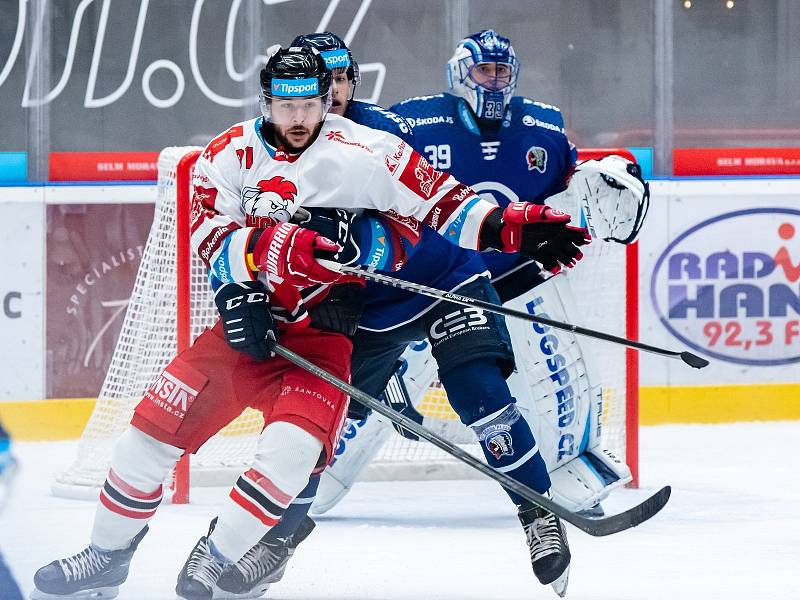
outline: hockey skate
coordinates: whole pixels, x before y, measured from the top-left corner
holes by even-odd
[[[244,555],[240,561],[227,567],[217,582],[217,588],[214,599],[231,599],[258,598],[264,595],[271,584],[281,580],[287,565],[298,545],[308,537],[317,524],[307,516],[301,523],[298,529],[290,537],[267,541],[261,541]]]
[[[103,552],[98,550],[91,545],[79,553],[68,558],[56,560],[41,568],[34,575],[35,590],[31,593],[32,600],[43,600],[71,598],[90,598],[94,600],[104,600],[117,597],[120,585],[126,581],[132,557],[138,545],[149,529],[146,525],[134,538],[128,548]]]
[[[212,554],[208,538],[214,530],[217,521],[215,517],[211,522],[207,535],[200,538],[191,552],[178,577],[176,588],[177,597],[187,600],[211,600],[214,595],[215,586],[226,565],[223,561]]]
[[[555,592],[562,598],[566,594],[571,556],[564,526],[558,517],[543,508],[534,507],[526,510],[520,511],[519,518],[525,532],[533,570],[539,581],[544,585],[551,584]]]

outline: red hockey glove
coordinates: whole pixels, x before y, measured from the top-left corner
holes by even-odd
[[[291,223],[282,223],[278,225],[264,230],[256,242],[253,251],[253,260],[258,269],[281,278],[286,282],[297,287],[306,287],[316,284],[329,284],[337,282],[343,274],[327,268],[318,262],[317,257],[324,258],[342,250],[339,246],[327,238],[312,230],[303,228]]]
[[[583,257],[580,247],[589,243],[591,238],[586,229],[569,226],[570,216],[563,212],[545,205],[538,205],[527,202],[516,202],[508,205],[504,210],[499,209],[488,216],[485,227],[488,231],[480,233],[485,246],[496,248],[504,252],[517,252],[542,264],[544,268],[555,274],[564,266],[571,268]]]

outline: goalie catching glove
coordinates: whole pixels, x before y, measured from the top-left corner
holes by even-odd
[[[638,236],[649,208],[650,191],[648,183],[643,180],[640,166],[618,155],[610,155],[598,160],[588,160],[579,164],[570,179],[566,190],[546,199],[547,204],[572,215],[574,222],[585,224],[592,236],[597,239],[624,244],[634,243]]]
[[[583,256],[580,248],[592,241],[586,229],[570,226],[570,215],[546,205],[538,205],[528,202],[513,202],[504,209],[497,209],[488,215],[481,236],[481,249],[495,248],[505,252],[517,252],[540,263],[546,269],[554,274],[559,272],[562,266],[572,268]]]
[[[215,300],[220,316],[225,338],[230,347],[249,356],[255,360],[262,361],[271,355],[272,346],[275,341],[275,323],[269,309],[269,297],[263,284],[257,281],[224,284],[216,289]]]

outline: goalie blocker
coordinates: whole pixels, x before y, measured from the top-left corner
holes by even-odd
[[[586,342],[569,333],[515,319],[507,319],[518,367],[507,381],[520,409],[535,429],[534,433],[551,477],[553,500],[575,512],[591,509],[607,497],[611,491],[631,481],[631,470],[611,451],[602,447],[603,391],[598,374],[584,347]],[[349,492],[363,470],[378,453],[389,438],[392,425],[377,414],[366,419],[349,421],[338,447],[334,462],[324,473],[311,512],[318,515],[327,512]],[[438,371],[428,343],[418,343],[405,350],[395,375],[381,398],[394,409],[454,443],[476,443],[473,432],[456,420],[444,420],[425,417],[417,411]],[[569,276],[559,275],[503,305],[520,310],[535,310],[535,314],[559,320],[567,320],[577,312],[568,281]],[[416,437],[399,428],[397,432],[411,439]]]

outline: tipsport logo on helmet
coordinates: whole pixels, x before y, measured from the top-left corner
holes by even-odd
[[[292,79],[288,80],[282,79],[273,79],[272,84],[272,92],[274,96],[297,97],[306,97],[319,95],[319,87],[317,78],[307,78],[305,79]]]
[[[800,362],[800,220],[800,211],[786,208],[758,208],[725,213],[699,223],[679,235],[658,258],[651,277],[650,295],[653,306],[662,324],[677,338],[699,352],[719,360],[742,365],[773,366]]]
[[[322,52],[321,55],[325,63],[326,67],[330,70],[349,67],[351,63],[346,49],[341,49],[337,50],[334,50]]]

